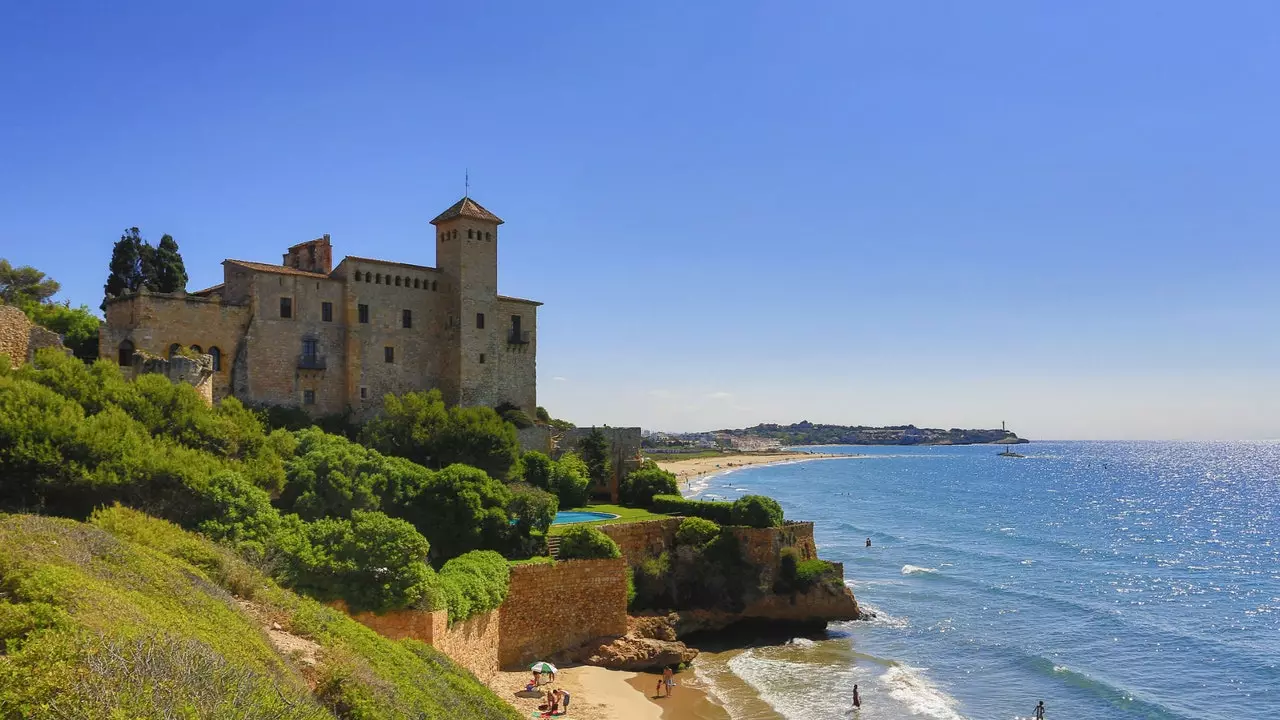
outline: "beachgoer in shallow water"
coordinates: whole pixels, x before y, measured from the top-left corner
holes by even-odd
[[[857,684],[855,684],[853,691],[853,706],[855,709],[860,708],[861,704],[860,701],[860,697]]]
[[[1043,720],[1045,717],[1045,707],[1042,699],[1036,707],[1033,713],[1033,717],[1037,720]]]
[[[866,547],[871,547],[872,543],[870,538],[867,538],[865,544]]]
[[[663,683],[666,689],[666,695],[670,697],[674,684],[673,673],[671,666],[664,667],[663,676]]]

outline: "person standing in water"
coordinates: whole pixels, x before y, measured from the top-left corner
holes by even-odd
[[[1037,720],[1044,720],[1045,716],[1045,707],[1043,701],[1044,700],[1040,700],[1033,713],[1033,717]]]
[[[853,690],[853,706],[855,710],[861,707],[859,691],[856,683]]]
[[[870,538],[868,537],[866,540],[865,546],[869,548],[869,547],[873,546]]]

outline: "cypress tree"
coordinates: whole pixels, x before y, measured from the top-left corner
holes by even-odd
[[[145,287],[148,291],[155,292],[157,288],[156,250],[148,243],[139,239],[138,251],[140,260],[139,265],[139,283],[137,287]]]
[[[170,235],[166,234],[162,236],[154,255],[153,269],[154,273],[149,278],[149,284],[155,291],[165,293],[185,291],[188,278],[183,261],[176,242]]]
[[[109,275],[104,288],[104,301],[100,307],[105,309],[106,297],[117,296],[123,293],[136,290],[143,282],[141,259],[141,249],[145,244],[141,239],[138,227],[128,228],[114,245],[109,267]]]

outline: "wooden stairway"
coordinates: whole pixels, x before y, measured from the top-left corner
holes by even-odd
[[[546,539],[548,554],[552,557],[558,559],[559,555],[561,540],[561,536],[547,536]]]

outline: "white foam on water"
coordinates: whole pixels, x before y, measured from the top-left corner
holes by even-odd
[[[958,701],[932,684],[926,677],[923,669],[897,664],[888,669],[879,679],[890,697],[902,705],[913,714],[937,720],[964,720],[964,716],[957,711]]]
[[[876,606],[864,601],[859,601],[859,608],[868,615],[874,615],[870,619],[851,621],[845,626],[853,630],[860,626],[884,627],[902,629],[910,626],[909,616],[894,616]]]
[[[926,573],[937,573],[939,569],[933,568],[929,568],[906,564],[901,570],[901,574],[906,575]]]
[[[866,680],[855,668],[841,668],[767,657],[772,648],[752,648],[732,658],[728,664],[731,671],[753,688],[761,699],[787,720],[809,720],[845,717],[850,707],[853,683]]]

